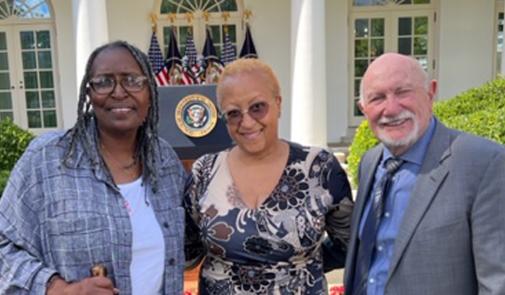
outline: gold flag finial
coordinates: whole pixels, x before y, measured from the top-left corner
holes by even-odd
[[[246,9],[243,14],[244,19],[246,22],[250,20],[249,19],[252,17],[252,11],[250,9]]]
[[[224,12],[223,11],[222,16],[223,17],[225,24],[227,21],[230,17],[230,13],[228,12]]]
[[[169,19],[172,24],[175,22],[176,15],[174,14],[176,13],[169,13],[168,16]]]
[[[156,32],[157,28],[157,17],[155,13],[151,13],[150,15],[152,31],[155,32]]]
[[[194,13],[188,12],[186,14],[186,19],[189,25],[190,24],[191,24],[194,17],[193,14]]]

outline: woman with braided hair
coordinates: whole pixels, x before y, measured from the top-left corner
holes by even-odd
[[[123,41],[117,41],[97,48],[89,58],[79,92],[78,115],[76,124],[66,132],[56,132],[43,135],[33,141],[16,165],[0,202],[0,293],[48,294],[182,294],[184,258],[183,250],[184,230],[184,210],[181,203],[184,183],[184,171],[172,148],[157,135],[158,111],[158,94],[147,56],[135,47]],[[90,277],[90,269],[99,264],[105,267],[107,277]]]

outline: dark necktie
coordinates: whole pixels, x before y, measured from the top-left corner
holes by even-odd
[[[395,173],[404,161],[396,158],[391,158],[386,160],[385,164],[386,174],[381,178],[377,188],[372,195],[371,206],[364,224],[358,251],[356,267],[353,285],[353,294],[366,294],[368,273],[374,255],[376,238],[381,219],[384,212],[384,206],[388,191]]]

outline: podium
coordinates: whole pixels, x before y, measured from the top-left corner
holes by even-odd
[[[180,86],[158,87],[159,97],[159,135],[170,143],[181,160],[186,170],[189,171],[194,161],[203,154],[217,152],[232,146],[232,141],[228,134],[225,123],[218,117],[217,106],[217,102],[215,93],[216,85],[197,85],[195,86]],[[184,281],[185,290],[192,293],[197,291],[199,271],[199,267],[190,271],[186,271]]]
[[[182,161],[186,169],[189,170],[193,161],[202,155],[208,153],[214,153],[232,146],[232,141],[227,132],[225,123],[218,116],[216,94],[216,85],[190,85],[188,86],[180,86],[158,87],[159,97],[159,135],[170,143],[179,157]]]

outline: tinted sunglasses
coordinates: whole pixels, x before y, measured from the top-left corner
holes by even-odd
[[[249,106],[246,110],[234,109],[225,112],[221,114],[221,118],[225,121],[226,124],[231,125],[239,125],[242,121],[246,113],[252,118],[257,121],[263,119],[269,111],[269,103],[262,101],[261,102],[257,102]]]

